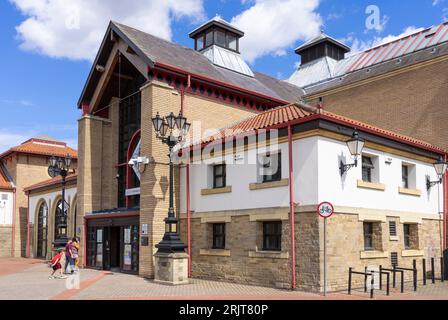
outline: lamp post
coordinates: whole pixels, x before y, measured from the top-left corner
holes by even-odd
[[[162,241],[156,245],[158,252],[168,253],[179,252],[183,252],[186,247],[182,242],[179,237],[177,225],[178,221],[174,214],[173,193],[174,193],[173,186],[174,167],[171,155],[174,147],[178,144],[184,141],[190,127],[190,123],[188,123],[186,118],[180,112],[177,117],[171,112],[169,115],[163,118],[158,113],[152,120],[153,125],[158,138],[169,147],[169,155],[169,204],[168,215],[165,219],[165,232]],[[177,127],[177,132],[174,131]]]
[[[442,156],[440,156],[438,161],[436,161],[433,165],[437,175],[439,179],[436,181],[430,181],[430,179],[428,175],[426,181],[427,190],[429,191],[431,187],[432,187],[443,182],[443,176],[447,169],[448,165],[443,159]]]
[[[56,248],[65,246],[68,240],[67,235],[67,216],[65,206],[65,192],[66,178],[68,174],[72,160],[69,154],[65,157],[61,158],[52,156],[50,159],[50,164],[48,168],[48,172],[49,176],[53,178],[57,176],[61,176],[62,196],[61,209],[62,213],[62,217],[56,217],[55,230],[55,238],[53,243]]]
[[[364,149],[365,140],[359,136],[359,132],[355,129],[352,135],[351,139],[349,139],[346,143],[349,150],[351,154],[354,158],[354,163],[348,164],[344,164],[341,159],[340,166],[340,172],[341,176],[351,168],[353,167],[357,167],[358,163],[358,158],[362,153],[363,147]]]

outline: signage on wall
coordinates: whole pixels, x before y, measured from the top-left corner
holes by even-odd
[[[323,202],[317,206],[317,213],[323,218],[328,218],[332,216],[334,212],[334,207],[331,203],[327,202]]]
[[[140,187],[136,188],[126,189],[125,194],[125,196],[129,196],[140,195]]]
[[[148,235],[148,224],[142,224],[141,229],[141,235],[143,236]]]

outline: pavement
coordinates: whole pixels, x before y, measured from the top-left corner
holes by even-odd
[[[132,275],[87,269],[82,269],[78,274],[68,275],[67,279],[48,279],[50,269],[47,263],[41,260],[27,259],[0,259],[0,300],[370,300],[369,295],[360,290],[354,290],[350,296],[345,292],[330,293],[325,297],[319,294],[288,290],[196,279],[191,279],[188,285],[172,286],[158,284],[151,280]],[[392,288],[391,296],[386,296],[385,291],[375,291],[375,300],[448,300],[448,282],[437,281],[435,284],[429,283],[425,286],[420,285],[417,292],[414,292],[408,283],[403,294]]]

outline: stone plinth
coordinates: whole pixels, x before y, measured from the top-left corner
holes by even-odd
[[[158,252],[154,255],[155,259],[155,282],[169,285],[173,285],[188,284],[188,256],[185,252],[167,253],[162,252]]]

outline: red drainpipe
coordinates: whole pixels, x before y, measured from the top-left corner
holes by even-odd
[[[190,170],[189,163],[187,163],[186,168],[186,200],[187,222],[187,243],[188,265],[188,277],[191,277],[191,224],[190,195]],[[185,91],[189,89],[191,85],[191,77],[188,73],[187,78],[187,87],[181,91],[181,111],[184,115],[185,103]]]
[[[27,230],[26,247],[26,257],[29,258],[30,256],[30,218],[29,216],[30,212],[30,208],[29,193],[27,193],[28,200],[27,217]]]
[[[294,290],[296,287],[296,268],[295,245],[295,215],[294,200],[293,185],[294,187],[293,180],[293,163],[292,140],[292,130],[291,126],[288,126],[288,142],[289,164],[289,185],[290,207],[290,215],[291,237],[291,246],[292,282],[291,286]]]
[[[16,189],[14,186],[13,191],[13,202],[12,221],[12,230],[11,249],[11,256],[14,257],[15,253],[15,220],[16,202]]]
[[[443,192],[443,249],[444,251],[447,247],[447,225],[448,197],[448,174],[446,171],[444,175]],[[445,157],[445,163],[447,160],[447,156],[445,153],[444,159]]]

